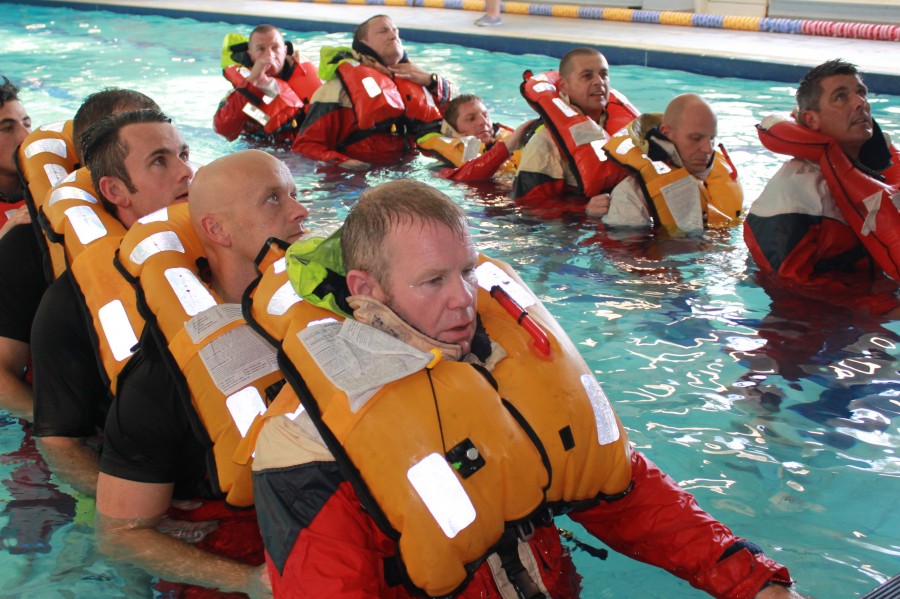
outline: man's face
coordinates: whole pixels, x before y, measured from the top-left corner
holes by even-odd
[[[272,30],[266,33],[256,33],[251,36],[248,45],[248,54],[255,65],[259,60],[267,60],[270,66],[264,71],[271,76],[277,76],[283,69],[286,57],[286,45],[280,32],[276,30]]]
[[[493,125],[487,109],[480,100],[473,100],[460,105],[457,116],[455,129],[461,134],[467,136],[475,136],[483,143],[490,143],[493,139]]]
[[[252,170],[231,190],[235,197],[241,199],[240,205],[235,204],[232,216],[233,221],[231,238],[236,250],[247,260],[253,261],[267,240],[272,236],[288,242],[295,242],[304,233],[303,224],[309,213],[308,209],[298,202],[296,184],[287,166],[279,160],[272,158],[254,161]]]
[[[673,142],[676,148],[685,168],[694,176],[698,176],[704,172],[711,161],[715,148],[715,139],[717,135],[717,124],[715,115],[703,105],[687,108],[681,113],[680,118],[675,127],[662,126],[660,131]]]
[[[369,22],[363,42],[375,51],[387,66],[393,66],[398,64],[404,52],[398,29],[389,17],[377,17]]]
[[[11,100],[4,103],[0,110],[0,174],[7,175],[16,175],[14,156],[17,148],[31,131],[31,120],[20,100]]]
[[[819,110],[807,110],[801,115],[805,124],[811,129],[833,137],[844,150],[854,158],[858,155],[859,148],[873,135],[873,125],[870,106],[867,99],[867,89],[858,75],[834,75],[821,80],[822,92],[819,103]]]
[[[170,204],[187,200],[188,187],[193,175],[193,170],[189,163],[189,150],[181,135],[172,123],[154,123],[137,123],[124,126],[119,133],[121,140],[129,150],[123,164],[136,191],[127,193],[130,201],[130,210],[135,218],[140,218]]]
[[[560,79],[559,91],[569,97],[570,102],[592,118],[598,118],[605,109],[608,101],[610,87],[609,66],[607,60],[599,54],[573,56],[568,74]]]
[[[464,354],[470,351],[476,323],[477,284],[474,272],[477,256],[468,230],[462,239],[444,224],[415,220],[394,225],[383,246],[389,265],[386,285],[375,284],[372,295],[421,332],[442,342],[461,345]]]

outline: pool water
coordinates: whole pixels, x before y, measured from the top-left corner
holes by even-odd
[[[289,164],[314,225],[341,221],[364,187],[398,177],[416,177],[430,182],[464,205],[479,249],[512,263],[567,329],[610,397],[635,444],[696,497],[704,508],[790,567],[805,593],[818,598],[860,596],[900,570],[900,535],[898,435],[900,328],[895,324],[808,301],[780,300],[776,306],[754,281],[740,229],[711,232],[702,238],[664,239],[641,233],[606,232],[578,213],[546,214],[524,211],[507,198],[510,181],[468,187],[432,177],[433,162],[420,156],[398,167],[360,174],[324,169],[281,148],[275,153]],[[71,118],[84,96],[105,86],[133,87],[155,98],[181,129],[195,161],[201,164],[248,144],[225,142],[210,129],[214,109],[229,87],[219,68],[220,41],[227,32],[251,30],[222,23],[4,5],[0,33],[16,58],[3,61],[2,72],[22,86],[22,96],[35,123]],[[0,597],[154,597],[147,575],[98,556],[90,536],[91,503],[48,477],[19,422],[0,418],[0,541]],[[628,66],[613,66],[613,85],[644,111],[660,111],[674,94],[694,90],[709,99],[719,114],[719,134],[739,170],[748,206],[783,160],[760,147],[753,126],[766,114],[791,108],[794,88],[785,84],[709,77]],[[514,125],[534,116],[517,91],[522,71],[554,69],[557,60],[544,56],[495,54],[458,46],[409,44],[409,53],[425,70],[442,72],[464,91],[480,94],[499,122]],[[584,578],[584,597],[705,597],[670,575],[613,553],[604,563],[577,549],[573,555]],[[872,110],[885,131],[900,139],[900,97],[874,96]],[[349,44],[349,34],[286,34],[314,61],[322,45]],[[566,519],[559,520],[585,543],[600,543]]]

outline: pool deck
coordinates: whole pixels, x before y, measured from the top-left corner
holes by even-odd
[[[796,83],[807,69],[828,59],[840,57],[859,65],[872,92],[900,95],[900,43],[830,37],[557,17],[505,14],[500,27],[483,28],[473,25],[480,13],[469,10],[334,3],[254,0],[132,0],[128,1],[38,0],[18,3],[108,10],[241,23],[270,22],[281,27],[302,31],[350,32],[358,23],[375,14],[388,14],[400,28],[404,39],[417,42],[455,43],[488,50],[515,53],[537,53],[559,57],[567,50],[580,45],[591,45],[601,49],[612,64],[630,64],[680,70],[716,76],[729,76]]]

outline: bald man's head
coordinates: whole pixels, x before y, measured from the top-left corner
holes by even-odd
[[[660,131],[673,142],[685,168],[694,176],[701,176],[706,173],[713,157],[717,132],[717,118],[710,105],[698,94],[688,93],[677,96],[669,103],[663,116]]]
[[[218,159],[199,169],[189,190],[189,208],[193,225],[207,250],[236,252],[240,259],[253,260],[268,238],[275,237],[291,243],[303,233],[302,224],[309,211],[297,202],[297,190],[291,173],[283,162],[261,150],[244,150]]]

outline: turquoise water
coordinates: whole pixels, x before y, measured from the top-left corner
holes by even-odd
[[[470,215],[477,244],[484,251],[514,264],[567,329],[604,386],[635,443],[716,516],[790,567],[804,592],[819,598],[859,596],[900,570],[900,543],[898,434],[900,327],[810,302],[779,302],[777,308],[754,282],[739,230],[710,233],[702,239],[665,240],[639,234],[608,234],[577,214],[550,215],[525,212],[505,197],[509,184],[464,186],[432,178],[431,161],[419,157],[397,168],[354,174],[325,170],[283,149],[276,153],[289,164],[315,224],[340,221],[365,186],[405,175],[429,180],[462,204]],[[23,98],[36,124],[72,117],[84,96],[106,85],[137,88],[156,99],[182,130],[196,162],[203,163],[247,144],[225,142],[211,130],[212,113],[229,86],[219,73],[219,50],[223,35],[238,28],[227,24],[4,5],[0,34],[17,57],[3,62],[2,73],[21,84]],[[72,490],[48,480],[16,421],[0,418],[0,597],[152,597],[151,584],[143,574],[98,557],[90,537],[90,502],[72,502]],[[645,111],[659,111],[676,92],[697,91],[711,100],[719,115],[719,133],[739,170],[749,205],[782,160],[761,149],[752,126],[768,113],[790,109],[794,88],[785,84],[715,78],[643,68],[613,66],[613,85]],[[410,55],[426,69],[443,73],[464,90],[481,94],[498,121],[514,125],[534,115],[517,92],[521,71],[554,68],[554,58],[497,54],[457,46],[409,44]],[[575,551],[587,598],[705,596],[669,575],[614,554],[604,563]],[[875,96],[872,109],[885,130],[900,139],[900,97]],[[349,42],[348,34],[287,34],[304,53],[315,59],[321,46]],[[564,520],[585,542],[599,543]]]

